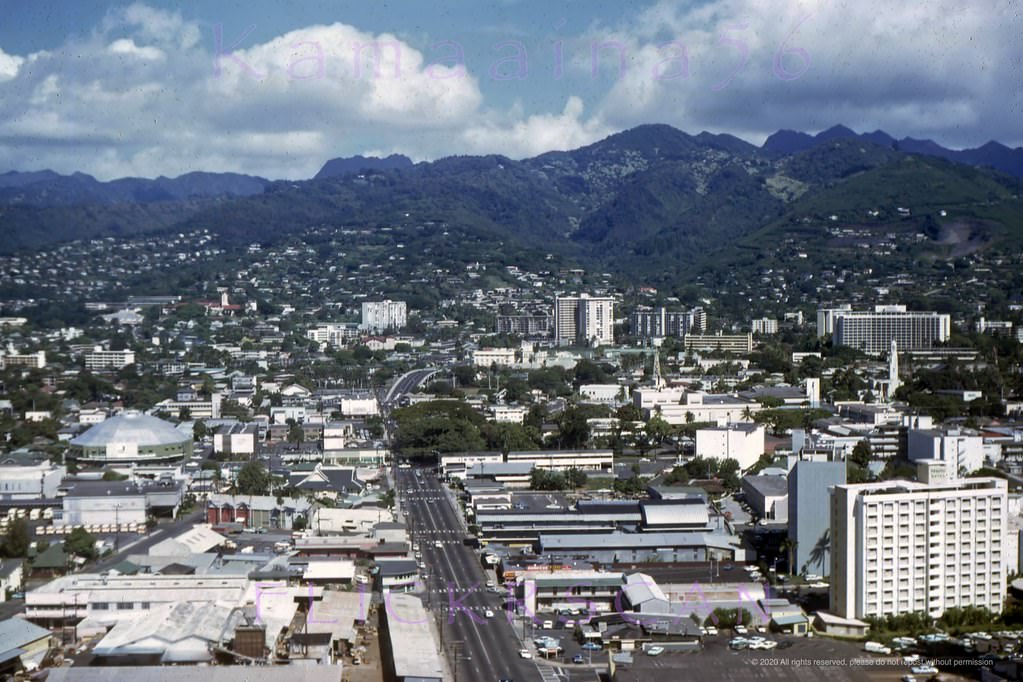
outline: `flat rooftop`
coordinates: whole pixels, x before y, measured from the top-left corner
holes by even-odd
[[[444,668],[437,652],[438,644],[435,640],[431,629],[423,626],[431,617],[424,608],[421,600],[413,595],[401,594],[391,594],[386,612],[388,633],[390,637],[396,677],[400,679],[407,678],[443,679]]]

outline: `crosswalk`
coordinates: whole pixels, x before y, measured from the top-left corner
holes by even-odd
[[[537,669],[541,677],[544,682],[562,682],[562,678],[558,671],[552,666],[537,660],[536,665]]]

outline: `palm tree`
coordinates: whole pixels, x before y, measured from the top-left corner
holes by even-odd
[[[830,529],[827,528],[815,544],[809,555],[809,565],[818,567],[818,572],[823,574],[823,570],[828,560],[830,552]]]
[[[793,575],[793,570],[795,562],[795,551],[798,545],[797,541],[787,536],[780,544],[780,549],[786,552],[789,573]]]
[[[750,407],[746,406],[742,412],[742,416],[743,420],[748,422],[753,420],[753,413]]]

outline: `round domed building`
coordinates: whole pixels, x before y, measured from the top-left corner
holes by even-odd
[[[172,424],[155,417],[135,412],[127,412],[97,424],[70,441],[68,457],[82,465],[103,466],[109,464],[125,465],[132,464],[148,464],[174,462],[190,457],[192,453],[192,435],[178,429]]]

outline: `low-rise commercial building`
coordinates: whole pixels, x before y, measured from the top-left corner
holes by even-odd
[[[774,523],[788,523],[788,481],[785,475],[757,475],[743,477],[741,481],[741,488],[750,507],[761,519]]]

